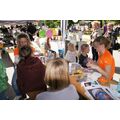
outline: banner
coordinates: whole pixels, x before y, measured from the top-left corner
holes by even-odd
[[[44,30],[40,30],[39,33],[39,37],[43,38],[46,37],[46,31]]]
[[[53,35],[52,30],[47,30],[46,35],[48,38],[52,38],[52,33]]]

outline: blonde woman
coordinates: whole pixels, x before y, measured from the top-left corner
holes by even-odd
[[[36,99],[39,100],[75,100],[79,99],[78,93],[77,92],[74,86],[70,84],[68,69],[68,65],[67,61],[63,59],[57,58],[58,59],[51,60],[47,63],[45,75],[45,81],[46,83],[49,87],[48,91],[46,92],[41,93],[37,95]]]
[[[99,56],[98,58],[97,65],[96,64],[92,62],[88,62],[87,66],[98,71],[102,75],[98,80],[100,83],[105,84],[107,83],[108,84],[112,79],[115,72],[115,62],[113,57],[109,51],[108,50],[109,46],[110,47],[111,42],[106,38],[102,36],[97,38],[94,40],[94,46],[96,50],[97,51]]]
[[[114,50],[117,39],[117,34],[115,30],[113,29],[114,25],[113,23],[108,23],[107,26],[107,30],[105,34],[103,35],[107,38],[110,39],[111,43],[111,46],[109,50],[111,54],[113,54],[113,50]]]
[[[100,22],[98,21],[93,21],[92,24],[92,30],[93,30],[92,34],[92,38],[93,40],[102,35],[102,30],[100,28]]]

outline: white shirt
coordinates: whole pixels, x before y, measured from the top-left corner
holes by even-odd
[[[69,85],[69,86],[61,90],[56,91],[52,92],[49,91],[43,92],[37,95],[36,99],[39,100],[78,100],[79,98],[79,96],[74,86],[73,85]]]
[[[95,40],[97,37],[102,36],[102,30],[100,29],[98,29],[92,32],[92,40]]]
[[[81,40],[82,38],[83,32],[81,31],[79,31],[79,36]]]
[[[76,58],[77,54],[75,51],[72,52],[68,50],[66,54],[65,59],[71,62],[76,62]]]

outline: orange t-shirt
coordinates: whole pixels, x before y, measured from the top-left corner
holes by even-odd
[[[112,78],[115,72],[115,62],[113,57],[109,51],[108,50],[104,50],[106,51],[102,54],[104,55],[99,56],[98,61],[98,66],[104,70],[106,69],[104,68],[108,65],[112,66],[111,67],[111,70],[109,75],[110,77],[109,81],[110,80],[112,80]],[[100,81],[101,83],[108,82],[108,80],[106,80],[104,76],[102,76],[97,80]]]
[[[14,56],[18,56],[17,55],[19,56],[19,48],[17,46],[14,50]],[[36,51],[35,50],[32,46],[31,49],[32,47],[32,52]]]

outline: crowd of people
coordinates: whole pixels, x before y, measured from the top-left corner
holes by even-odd
[[[52,73],[52,75],[56,75],[48,81],[51,81],[49,86],[49,90],[51,84],[51,92],[50,92],[52,95],[52,92],[57,94],[57,93],[63,94],[63,98],[62,96],[61,99],[64,99],[65,94],[63,89],[65,89],[66,93],[70,88],[71,92],[75,93],[75,95],[70,93],[72,95],[70,96],[66,96],[65,100],[66,99],[79,99],[79,97],[75,89],[72,85],[70,85],[68,70],[68,63],[64,59],[56,58],[56,56],[53,57],[51,61],[54,65],[54,62],[60,63],[60,65],[58,64],[57,66],[57,63],[54,69],[48,67],[49,69],[49,73],[46,67],[50,65],[47,65],[45,66],[38,57],[35,56],[35,49],[32,47],[30,38],[29,37],[26,33],[19,33],[17,37],[17,45],[15,49],[14,50],[14,55],[15,61],[14,59],[15,68],[12,81],[12,87],[16,95],[15,99],[26,99],[27,95],[29,100],[30,98],[31,100],[35,99],[39,99],[39,97],[36,98],[37,95],[45,91],[47,91],[47,84],[45,81],[47,81],[47,73],[49,77],[50,73],[51,75],[51,71],[50,69],[52,69],[52,71],[56,71],[56,74]],[[4,65],[1,61],[2,66],[1,71],[5,74],[6,78],[4,78],[2,82],[6,81],[6,84],[5,84],[7,87],[8,81],[7,76],[5,70],[5,66],[2,65]],[[60,76],[59,77],[59,73],[63,73],[66,75],[66,79],[65,76]],[[6,95],[6,98],[3,99],[9,99],[9,95]],[[58,99],[53,96],[54,97],[50,99]],[[54,54],[54,51],[50,50],[53,54]],[[66,71],[65,72],[64,67],[66,67]],[[58,92],[59,91],[55,92],[57,89],[58,90],[60,91]],[[3,96],[3,93],[1,93],[1,96]],[[52,60],[56,60],[55,59],[57,60],[53,62]],[[2,58],[1,56],[1,60],[2,62]],[[56,70],[58,67],[58,71]],[[62,85],[63,83],[66,85]],[[54,91],[52,90],[54,87]],[[47,62],[50,63],[50,61]],[[66,80],[67,82],[67,83],[65,82]],[[68,87],[68,88],[65,87],[69,86]],[[2,53],[2,48],[1,51]],[[61,62],[56,62],[59,61]],[[3,69],[4,67],[4,71]],[[56,76],[57,74],[58,76]],[[52,82],[53,80],[53,84]],[[45,99],[47,99],[46,97]],[[46,80],[45,79],[46,77]],[[60,86],[61,85],[61,88]]]
[[[63,99],[68,100],[66,99],[76,100],[80,99],[80,95],[78,95],[76,88],[70,83],[69,70],[69,63],[73,63],[76,62],[80,64],[83,68],[91,68],[101,73],[101,77],[99,77],[98,81],[102,84],[109,83],[107,82],[111,81],[115,72],[115,62],[112,54],[117,40],[117,35],[118,35],[113,28],[113,24],[112,23],[108,23],[106,28],[104,28],[104,34],[101,30],[100,27],[100,23],[97,21],[93,21],[92,24],[92,29],[93,31],[90,37],[91,41],[89,46],[89,44],[82,44],[77,52],[76,47],[73,43],[69,43],[68,42],[66,55],[62,58],[59,56],[53,51],[51,49],[49,41],[50,37],[46,39],[47,46],[46,50],[43,55],[45,56],[49,56],[49,51],[53,55],[51,58],[47,59],[46,63],[43,63],[40,58],[37,57],[35,53],[36,53],[36,49],[32,46],[31,41],[34,41],[33,33],[34,35],[36,31],[37,30],[29,27],[33,25],[29,26],[27,30],[28,32],[26,34],[26,29],[21,28],[22,32],[18,33],[16,38],[16,46],[14,49],[14,63],[15,67],[13,76],[12,81],[12,87],[14,91],[16,96],[14,99],[25,99],[36,100],[34,99],[41,100],[52,100]],[[5,69],[5,67],[2,61],[2,54],[3,50],[1,46],[0,51],[0,99],[11,99],[11,98],[7,93],[8,88],[9,90],[8,78]],[[91,46],[92,50],[93,58],[89,58],[88,55]],[[39,44],[37,45],[41,48]],[[39,36],[36,38],[39,39]],[[82,39],[80,39],[81,43]]]

